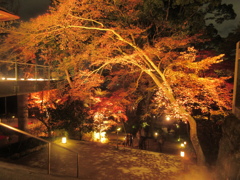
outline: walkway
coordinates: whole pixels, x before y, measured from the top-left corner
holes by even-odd
[[[144,150],[140,150],[135,147],[131,148],[122,146],[120,143],[117,149],[115,144],[109,145],[92,142],[72,140],[68,140],[67,144],[62,144],[59,139],[56,143],[64,147],[79,152],[79,177],[77,178],[77,155],[62,148],[53,145],[51,149],[51,176],[47,175],[48,163],[48,152],[47,148],[31,154],[12,162],[15,165],[0,162],[0,179],[9,180],[38,180],[42,179],[51,180],[60,179],[69,180],[73,179],[94,180],[133,180],[137,179],[154,180],[165,180],[178,179],[184,175],[186,170],[184,164],[186,164],[180,156],[179,156],[176,143],[170,142],[166,142],[164,150],[163,148],[164,153],[156,152],[155,141],[148,141],[148,151]],[[120,141],[123,136],[119,136]]]
[[[179,156],[162,154],[154,152],[121,147],[117,150],[115,146],[111,146],[98,143],[89,142],[72,140],[68,140],[67,144],[62,144],[63,146],[79,152],[80,156],[79,161],[79,179],[92,179],[96,180],[107,179],[107,180],[138,179],[170,180],[178,176],[182,172],[183,168],[181,160]],[[51,172],[55,175],[65,176],[65,179],[69,179],[77,175],[76,168],[77,159],[75,154],[72,154],[63,149],[53,146],[51,154]],[[15,161],[15,163],[28,166],[34,168],[41,169],[40,173],[47,174],[47,148],[45,149],[27,156]]]

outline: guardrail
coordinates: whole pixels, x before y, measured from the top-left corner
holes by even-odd
[[[48,143],[48,174],[51,174],[51,158],[50,154],[51,150],[51,145],[53,144],[59,147],[76,154],[77,156],[77,166],[76,164],[77,172],[77,177],[79,177],[79,153],[77,152],[64,147],[52,142],[46,140],[33,135],[26,132],[13,127],[8,125],[1,122],[0,121],[0,126],[2,126],[17,132],[31,137],[47,143]]]
[[[59,82],[58,78],[52,78],[51,73],[50,66],[34,64],[27,63],[23,63],[11,61],[0,60],[0,97],[13,96],[30,93],[42,91],[46,90],[55,89]]]
[[[37,80],[41,81],[46,80],[52,80],[51,77],[50,67],[45,65],[32,64],[28,63],[23,63],[10,61],[0,60],[0,76],[1,76],[0,80],[32,80],[36,81]]]

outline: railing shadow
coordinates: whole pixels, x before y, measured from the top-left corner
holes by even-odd
[[[51,160],[53,159],[55,163],[56,164],[61,163],[63,162],[61,159],[61,158],[70,159],[75,159],[74,156],[76,157],[76,177],[79,177],[79,153],[77,152],[62,146],[39,137],[33,135],[26,132],[13,127],[8,125],[1,122],[0,121],[0,126],[2,126],[8,129],[12,130],[16,132],[41,141],[47,143],[47,166],[47,170],[48,174],[58,174],[59,176],[59,170],[53,167],[52,166]],[[64,167],[68,166],[69,169],[69,166],[67,161],[61,166]],[[67,175],[71,176],[63,171],[65,171],[64,168],[62,168],[60,171],[66,175]],[[71,156],[70,154],[65,152],[70,152],[72,153]],[[61,157],[60,153],[64,154]]]

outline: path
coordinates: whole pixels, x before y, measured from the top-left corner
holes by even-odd
[[[178,154],[169,154],[143,150],[121,146],[117,149],[115,145],[107,145],[99,143],[73,140],[68,140],[67,144],[62,144],[59,139],[56,143],[62,146],[73,150],[79,152],[79,177],[75,178],[77,174],[77,157],[75,153],[70,153],[64,149],[56,146],[52,146],[51,151],[51,176],[47,175],[48,163],[48,155],[47,148],[24,157],[14,162],[17,163],[13,165],[6,163],[0,163],[0,179],[9,180],[43,180],[41,179],[50,180],[70,180],[74,179],[89,180],[133,180],[137,179],[142,180],[191,180],[194,176],[196,180],[213,180],[203,173],[192,172],[190,179],[187,173],[186,169],[184,169],[184,162]],[[192,170],[195,165],[191,165]],[[201,172],[198,168],[196,172]],[[149,146],[149,148],[153,148],[153,146]],[[169,142],[168,147],[171,147]]]

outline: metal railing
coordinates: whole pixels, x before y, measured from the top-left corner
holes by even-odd
[[[51,158],[50,154],[51,150],[51,146],[52,144],[64,149],[71,152],[76,154],[77,156],[77,168],[76,166],[77,170],[77,179],[79,176],[79,153],[77,152],[64,147],[52,142],[46,140],[33,135],[26,132],[13,127],[3,123],[0,120],[0,126],[2,126],[17,132],[31,137],[47,143],[48,143],[48,174],[51,174]]]
[[[23,63],[11,61],[0,60],[0,97],[12,96],[31,93],[36,92],[53,89],[56,89],[58,85],[62,84],[61,83],[58,77],[52,77],[53,74],[50,66],[34,64],[27,63]]]
[[[0,80],[50,80],[51,78],[51,76],[50,67],[45,65],[32,64],[28,63],[23,63],[11,61],[0,60],[0,75],[2,76]]]

